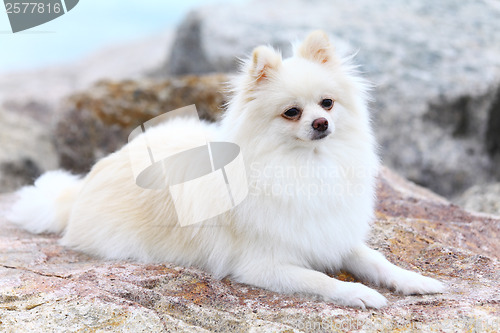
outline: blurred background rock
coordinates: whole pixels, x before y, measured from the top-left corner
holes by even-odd
[[[373,83],[373,117],[384,163],[407,178],[471,209],[500,214],[498,183],[500,179],[500,33],[500,2],[493,0],[412,0],[403,2],[358,0],[352,1],[272,1],[254,0],[220,4],[198,5],[175,24],[166,19],[165,28],[141,39],[106,48],[70,64],[23,71],[0,70],[0,191],[7,192],[30,182],[44,170],[61,167],[85,173],[95,160],[125,144],[130,130],[145,120],[167,111],[194,103],[205,119],[216,120],[226,98],[222,91],[224,80],[237,69],[238,60],[260,44],[272,44],[288,56],[291,52],[290,40],[298,40],[314,29],[322,29],[331,34],[339,53],[346,55],[357,53],[354,60],[363,76]]]

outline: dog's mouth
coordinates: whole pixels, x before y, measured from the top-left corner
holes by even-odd
[[[329,130],[321,132],[314,132],[311,138],[311,140],[320,140],[325,138],[331,134],[331,131]]]

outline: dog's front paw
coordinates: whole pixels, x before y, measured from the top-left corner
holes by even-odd
[[[341,282],[336,289],[334,294],[330,296],[332,300],[339,304],[354,307],[358,307],[364,309],[368,307],[377,309],[386,306],[387,302],[386,298],[376,291],[362,284],[358,283],[345,282]]]
[[[407,295],[416,294],[430,294],[441,293],[445,291],[446,287],[443,283],[439,281],[432,278],[426,277],[414,272],[406,271],[404,276],[400,277],[397,282],[393,284],[395,291],[401,294]]]

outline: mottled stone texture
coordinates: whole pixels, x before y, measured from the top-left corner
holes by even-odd
[[[53,235],[33,235],[19,229],[0,217],[0,332],[45,331],[197,332],[218,331],[223,332],[258,331],[289,332],[321,332],[344,331],[365,332],[394,330],[408,332],[417,330],[454,332],[466,331],[497,332],[500,328],[500,289],[499,254],[500,218],[466,212],[434,194],[404,180],[385,168],[381,173],[378,190],[379,200],[370,243],[395,263],[405,268],[418,271],[447,282],[448,292],[438,295],[416,296],[400,296],[378,288],[390,300],[390,306],[381,310],[362,310],[346,308],[300,295],[287,296],[232,282],[229,278],[218,282],[208,274],[195,268],[180,267],[170,263],[156,264],[143,264],[135,262],[99,260],[64,248],[57,244],[58,237]],[[0,212],[4,212],[12,203],[14,196],[5,194],[0,200]],[[345,280],[354,280],[347,273],[339,273],[338,277]]]
[[[34,119],[25,113],[19,112],[9,112],[0,106],[0,193],[13,191],[23,185],[32,183],[40,174],[44,170],[56,168],[57,164],[57,155],[51,140],[51,132],[47,125],[37,119]]]
[[[494,184],[476,185],[464,192],[461,196],[456,199],[457,204],[466,209],[474,211],[487,213],[491,214],[500,215],[500,183],[492,183]]]
[[[54,138],[58,155],[60,166],[78,173],[87,172],[96,160],[116,150],[126,143],[132,130],[146,121],[156,116],[188,105],[195,104],[201,119],[212,121],[217,120],[221,107],[225,101],[223,93],[223,84],[227,79],[227,75],[210,75],[206,76],[187,76],[156,81],[156,80],[101,81],[85,91],[72,95],[63,105],[55,126],[55,133]]]

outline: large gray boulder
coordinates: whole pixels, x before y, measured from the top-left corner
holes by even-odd
[[[237,57],[244,57],[258,44],[270,44],[282,49],[284,54],[290,54],[289,41],[303,37],[312,30],[320,28],[331,34],[340,53],[359,51],[355,59],[363,73],[374,85],[373,93],[375,101],[372,105],[378,138],[382,148],[384,162],[418,183],[429,187],[442,194],[451,196],[477,183],[482,183],[500,178],[498,163],[500,152],[500,22],[500,5],[496,1],[456,0],[414,0],[394,2],[389,0],[317,1],[272,1],[258,0],[243,4],[227,4],[204,7],[191,12],[179,27],[171,52],[167,70],[174,75],[193,73],[228,72],[237,69]]]

